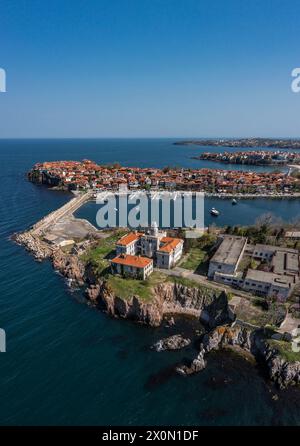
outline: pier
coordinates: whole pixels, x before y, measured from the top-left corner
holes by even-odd
[[[46,216],[41,220],[32,226],[31,233],[38,236],[44,234],[49,228],[51,226],[55,225],[58,221],[68,217],[72,216],[75,211],[92,198],[92,192],[87,192],[77,196],[58,209],[52,212]]]

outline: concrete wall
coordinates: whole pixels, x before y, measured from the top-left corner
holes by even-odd
[[[236,265],[228,265],[228,264],[211,261],[210,261],[208,273],[208,277],[213,278],[216,271],[217,272],[227,274],[234,274],[236,269]]]

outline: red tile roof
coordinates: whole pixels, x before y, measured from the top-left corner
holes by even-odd
[[[179,245],[177,244],[183,243],[183,240],[178,238],[168,237],[164,237],[161,239],[161,243],[163,243],[163,246],[160,247],[158,251],[170,253],[171,252]]]
[[[150,264],[153,263],[153,260],[145,257],[129,255],[122,254],[112,259],[112,263],[123,264],[121,265],[132,266],[138,268],[144,268]]]
[[[117,245],[126,246],[130,244],[136,240],[137,240],[144,234],[135,232],[130,232],[130,233],[125,235],[120,239],[116,242]]]

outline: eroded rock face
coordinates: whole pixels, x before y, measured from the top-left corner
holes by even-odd
[[[202,288],[190,288],[179,284],[169,283],[164,283],[154,287],[152,301],[144,301],[137,296],[133,296],[129,299],[124,299],[115,295],[104,280],[90,287],[87,292],[87,296],[92,302],[92,303],[113,316],[126,318],[153,326],[159,326],[166,315],[175,314],[193,316],[202,320],[212,327],[228,321],[229,317],[227,297],[225,293],[222,292],[218,295],[204,287]],[[205,319],[202,318],[205,313]]]
[[[264,339],[262,331],[258,330],[251,330],[239,325],[233,326],[219,326],[210,332],[205,334],[200,345],[200,351],[196,358],[191,362],[190,366],[183,365],[177,368],[177,372],[185,375],[195,373],[203,369],[206,364],[204,358],[209,351],[225,348],[229,346],[237,346],[248,352],[252,353],[256,359],[259,359],[266,367],[268,371],[270,379],[276,383],[280,388],[284,388],[290,385],[295,385],[300,384],[300,362],[289,362],[280,356],[280,354],[276,349],[269,346],[268,341]]]
[[[252,340],[253,332],[252,332],[244,327],[237,325],[233,327],[229,326],[220,326],[216,328],[211,332],[204,335],[201,347],[206,353],[212,350],[216,350],[228,346],[238,346],[250,352],[251,352],[252,348]]]
[[[177,373],[181,374],[182,375],[190,375],[198,372],[202,370],[206,367],[206,362],[204,358],[204,352],[200,351],[196,358],[193,360],[189,366],[185,365],[178,366],[176,369]]]
[[[275,355],[268,363],[269,368],[270,378],[277,383],[279,387],[284,388],[290,385],[300,385],[300,362],[289,363]]]
[[[58,271],[67,278],[72,280],[74,284],[80,286],[84,285],[85,273],[85,268],[83,263],[79,259],[77,255],[71,254],[67,255],[60,250],[58,250],[53,253],[52,257],[52,261],[54,269]]]
[[[152,348],[159,352],[161,351],[168,350],[176,350],[181,349],[187,346],[191,343],[191,340],[187,338],[184,338],[182,335],[178,334],[160,340],[155,343],[151,348]]]
[[[154,291],[157,296],[162,296],[164,313],[176,313],[189,315],[198,317],[211,328],[229,321],[229,313],[227,296],[224,292],[218,293],[214,290],[204,287],[188,287],[178,283],[164,283],[157,286]]]
[[[267,367],[270,379],[276,383],[280,388],[285,388],[291,385],[300,385],[300,361],[290,362],[283,358],[280,354],[276,349],[271,347],[266,341],[260,339],[256,339],[256,343],[257,353],[259,356],[265,363]]]
[[[155,297],[151,301],[151,303],[143,302],[138,296],[133,296],[129,299],[123,299],[115,295],[105,282],[104,280],[99,286],[99,291],[98,295],[95,299],[94,302],[98,307],[112,316],[124,318],[138,322],[144,323],[153,326],[159,326],[161,323],[163,318],[162,305],[161,301]]]

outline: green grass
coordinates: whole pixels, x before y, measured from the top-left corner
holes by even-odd
[[[280,356],[284,359],[289,362],[293,362],[300,361],[300,352],[294,352],[292,349],[292,344],[293,343],[280,340],[281,341],[277,340],[272,339],[268,340],[268,344],[273,348],[277,350]]]
[[[111,235],[106,238],[100,239],[97,245],[93,247],[86,253],[81,256],[81,260],[85,263],[91,265],[96,275],[101,276],[107,269],[110,265],[109,261],[115,254],[115,242],[127,232],[123,230],[118,230]]]
[[[209,296],[212,296],[215,292],[210,288],[204,286],[195,281],[181,277],[169,276],[162,273],[154,272],[144,281],[132,278],[126,278],[116,275],[109,274],[107,277],[107,283],[113,292],[119,297],[125,299],[130,299],[134,294],[146,301],[150,301],[153,296],[153,290],[156,285],[168,282],[180,284],[187,287],[200,289]]]
[[[190,250],[185,256],[180,264],[180,267],[194,271],[198,269],[199,265],[202,264],[208,260],[208,256],[207,252],[199,248],[191,248]]]
[[[215,292],[216,291],[211,288],[207,287],[197,282],[187,278],[183,277],[172,276],[168,276],[167,279],[167,281],[177,284],[178,284],[191,288],[196,288],[201,289],[206,291],[210,294],[214,294]]]
[[[129,299],[134,295],[138,296],[143,300],[150,301],[153,296],[153,288],[160,283],[165,282],[167,277],[162,274],[154,272],[150,277],[145,280],[141,280],[130,278],[125,278],[115,275],[109,275],[107,278],[107,284],[116,295],[121,298],[125,299]]]

